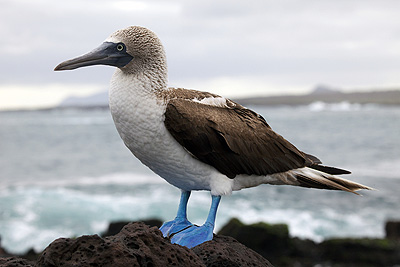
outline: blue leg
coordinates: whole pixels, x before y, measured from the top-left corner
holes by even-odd
[[[205,242],[213,239],[213,232],[216,215],[218,207],[221,197],[219,196],[212,196],[212,202],[211,207],[206,221],[201,227],[193,226],[189,227],[189,228],[177,233],[171,237],[171,243],[175,243],[190,248],[194,247]]]
[[[182,191],[181,196],[180,202],[176,218],[172,221],[166,222],[160,227],[160,231],[162,232],[164,237],[168,237],[175,233],[176,233],[184,229],[193,225],[193,224],[188,221],[187,218],[187,205],[191,192],[189,191]]]

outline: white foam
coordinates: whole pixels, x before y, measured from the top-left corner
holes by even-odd
[[[376,225],[377,218],[370,221],[366,220],[369,215],[365,213],[361,214],[339,214],[335,212],[318,213],[314,211],[287,209],[276,209],[256,210],[248,206],[246,209],[231,210],[228,216],[226,214],[222,215],[223,211],[218,214],[219,218],[217,229],[218,231],[231,217],[235,217],[247,224],[251,224],[261,222],[266,222],[275,224],[280,223],[286,223],[289,227],[289,231],[291,236],[310,239],[319,242],[330,237],[383,237],[382,225]]]
[[[61,187],[57,188],[31,187],[10,188],[7,195],[1,194],[1,202],[7,201],[7,205],[2,207],[2,211],[8,219],[0,221],[0,234],[2,235],[4,247],[13,252],[23,252],[31,247],[35,247],[37,251],[41,250],[56,238],[98,233],[105,230],[109,222],[120,220],[135,220],[156,217],[166,220],[170,220],[174,218],[178,206],[180,191],[168,185],[156,184],[147,185],[134,186],[125,192],[115,192],[111,190],[104,192],[88,192],[80,190]],[[324,208],[318,206],[298,205],[291,200],[287,201],[288,196],[277,187],[267,189],[256,188],[238,193],[222,199],[217,218],[216,233],[231,217],[236,217],[247,224],[259,222],[278,223],[285,223],[289,225],[290,235],[320,241],[327,237],[342,236],[364,236],[379,237],[383,236],[382,224],[385,219],[385,212],[377,213],[366,207],[356,213],[351,210],[338,210],[328,206]],[[198,225],[204,223],[208,213],[211,201],[209,192],[193,192],[189,202],[188,213],[189,220]],[[124,188],[125,184],[121,184],[118,188]]]
[[[361,109],[362,105],[358,103],[351,103],[346,101],[335,103],[326,103],[321,101],[317,101],[308,105],[308,109],[311,111],[315,112],[326,111],[357,111]]]
[[[2,238],[2,245],[8,250],[14,253],[22,253],[33,246],[38,252],[59,236],[70,237],[85,234],[94,234],[105,230],[109,222],[120,220],[137,220],[150,217],[162,217],[173,219],[179,199],[179,190],[174,190],[169,185],[162,186],[156,184],[142,190],[134,188],[134,190],[121,193],[105,192],[88,192],[60,187],[58,188],[26,187],[10,188],[6,194],[1,196],[3,217],[0,223],[0,234]],[[124,188],[124,184],[119,188]]]
[[[148,174],[119,173],[118,173],[114,173],[96,177],[75,177],[60,179],[42,179],[20,180],[7,180],[0,184],[0,190],[6,190],[11,187],[23,188],[28,186],[53,187],[81,186],[104,185],[127,185],[127,186],[143,184],[166,184],[166,181],[156,175]]]

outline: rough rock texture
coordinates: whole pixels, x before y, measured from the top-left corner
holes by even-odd
[[[96,235],[88,236],[83,236],[76,239],[62,238],[56,240],[49,245],[43,252],[36,263],[36,266],[50,267],[57,266],[172,266],[272,266],[267,260],[250,249],[242,245],[232,238],[226,237],[216,237],[214,241],[207,242],[191,250],[182,246],[171,244],[168,239],[163,238],[161,232],[155,227],[150,228],[143,223],[130,223],[123,228],[119,233],[113,236],[102,238]]]
[[[231,267],[252,266],[273,266],[271,263],[259,254],[248,248],[231,237],[214,235],[213,241],[206,242],[197,246],[192,249],[203,262],[207,266],[227,266]]]
[[[103,237],[105,237],[115,235],[119,233],[123,228],[126,225],[132,222],[128,221],[119,221],[117,222],[111,222],[109,225],[107,230],[100,235]],[[155,219],[149,219],[140,221],[150,227],[154,227],[160,228],[163,222],[161,220]]]
[[[266,257],[276,266],[333,266],[337,267],[360,266],[400,266],[400,243],[398,239],[398,228],[400,222],[391,222],[386,225],[387,232],[386,239],[356,238],[344,238],[328,239],[319,244],[309,240],[304,240],[290,237],[287,226],[262,223],[246,225],[233,218],[213,239],[190,250],[184,247],[170,244],[168,239],[164,239],[157,228],[151,228],[142,223],[131,223],[125,226],[125,222],[112,223],[106,233],[102,234],[103,238],[95,235],[80,237],[76,239],[58,239],[45,249],[37,262],[37,254],[32,250],[19,258],[12,255],[0,247],[0,267],[43,266],[118,266],[174,266],[184,266],[189,263],[195,266],[271,266]],[[157,220],[146,220],[146,224],[152,226],[159,226],[161,222]]]
[[[156,227],[150,228],[143,223],[133,223],[127,225],[116,235],[104,238],[104,239],[96,235],[88,236],[83,236],[76,239],[60,238],[51,243],[44,251],[37,261],[38,266],[115,266],[203,266],[196,255],[188,249],[180,246],[171,245],[168,240],[164,239],[160,231]]]
[[[30,267],[34,266],[34,262],[25,259],[14,257],[9,257],[5,258],[0,258],[0,267]]]

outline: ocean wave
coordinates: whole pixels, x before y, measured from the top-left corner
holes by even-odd
[[[87,234],[97,234],[105,230],[109,222],[121,220],[138,220],[151,217],[166,218],[173,218],[179,199],[179,191],[168,186],[162,186],[158,184],[139,187],[131,186],[128,190],[122,191],[127,185],[120,185],[120,189],[108,188],[108,193],[97,188],[93,191],[60,187],[56,188],[49,188],[37,186],[8,188],[7,192],[3,189],[0,195],[0,235],[2,239],[2,246],[12,253],[22,253],[33,247],[37,251],[43,250],[50,242],[59,237],[69,237]]]
[[[310,210],[298,210],[289,208],[287,209],[272,209],[263,211],[251,209],[241,210],[232,214],[233,216],[238,218],[247,224],[262,222],[275,223],[283,223],[288,225],[291,236],[300,238],[309,239],[320,242],[327,238],[342,237],[361,237],[384,238],[383,224],[385,218],[378,218],[383,221],[377,225],[377,219],[369,219],[370,211],[359,214],[342,214],[336,211],[332,211],[318,212]]]
[[[110,118],[104,117],[67,117],[69,118],[64,118],[60,120],[54,120],[48,121],[49,124],[60,125],[105,125],[112,124],[112,122]]]
[[[315,112],[326,111],[358,111],[362,109],[365,105],[362,105],[358,103],[351,103],[346,101],[335,103],[326,103],[321,101],[317,101],[308,105],[308,109],[311,111]],[[368,107],[372,107],[375,105],[368,105]]]
[[[96,184],[94,179],[89,179],[80,182],[83,187],[60,186],[62,185],[47,187],[41,185],[17,187],[11,187],[0,192],[0,225],[3,247],[14,253],[21,253],[32,247],[40,251],[56,238],[76,236],[87,234],[97,234],[105,230],[109,222],[121,220],[134,221],[149,218],[158,218],[169,221],[175,217],[180,195],[179,190],[167,184],[155,183],[130,183],[129,174],[125,177],[117,175],[120,182],[111,186],[110,180],[114,176],[106,176],[100,184]],[[397,205],[397,197],[394,197],[392,204],[374,202],[367,196],[364,200],[350,194],[318,190],[296,189],[289,187],[264,186],[235,193],[231,196],[224,197],[219,210],[216,225],[215,233],[234,216],[246,223],[266,222],[271,223],[287,223],[292,236],[320,241],[327,237],[348,236],[356,237],[360,236],[383,237],[383,223],[392,210],[391,205]],[[188,214],[190,220],[197,225],[203,224],[207,216],[211,201],[209,192],[193,192],[189,203]],[[369,203],[384,205],[387,209],[374,212],[377,207]],[[349,201],[353,201],[350,207],[342,206]],[[317,204],[310,199],[320,199]],[[324,198],[329,193],[329,200]]]
[[[98,117],[66,117],[62,118],[26,118],[18,120],[2,120],[1,125],[8,126],[24,125],[25,126],[42,126],[63,125],[67,126],[71,125],[112,125],[112,121],[108,118]]]
[[[125,173],[112,173],[110,174],[104,175],[96,177],[69,177],[61,179],[20,179],[16,180],[12,179],[8,180],[3,180],[0,186],[0,190],[6,190],[9,188],[22,188],[34,186],[39,187],[47,188],[66,187],[72,186],[79,187],[86,187],[96,185],[98,186],[103,185],[103,186],[110,185],[124,185],[128,186],[144,184],[166,184],[166,181],[156,175],[147,174]]]
[[[1,167],[0,200],[0,234],[2,238],[2,245],[12,252],[23,252],[32,247],[39,251],[56,238],[98,233],[104,230],[110,221],[123,220],[138,220],[154,217],[169,221],[175,217],[181,192],[144,167],[122,148],[108,111],[79,111],[55,111],[51,112],[28,112],[19,117],[17,113],[2,113],[0,123],[20,123],[21,128],[3,127],[3,156],[0,160]],[[237,192],[223,198],[217,217],[216,232],[234,216],[247,223],[264,222],[289,224],[290,235],[317,240],[334,236],[360,236],[383,237],[383,223],[389,218],[399,218],[399,209],[400,167],[397,142],[399,107],[356,105],[346,103],[337,107],[324,104],[319,110],[329,110],[323,114],[312,113],[308,106],[290,107],[257,107],[272,125],[301,148],[314,148],[323,160],[353,171],[349,179],[374,187],[380,191],[362,192],[363,198],[346,193],[278,186],[262,186]],[[190,220],[197,224],[203,224],[210,206],[209,192],[193,192],[189,203],[188,214]],[[98,123],[104,123],[110,117],[109,127],[34,127],[29,123],[71,123],[97,123],[86,119],[80,120],[80,116],[99,119]],[[345,115],[328,111],[333,107],[339,111],[355,109],[354,113]],[[115,142],[111,141],[109,133],[115,134]],[[78,140],[75,136],[90,137]],[[338,143],[342,149],[335,149]],[[100,134],[91,135],[93,131]]]
[[[111,115],[108,110],[91,110],[87,111],[83,110],[55,110],[53,111],[32,111],[28,112],[24,111],[10,113],[0,114],[2,118],[0,121],[0,125],[15,126],[15,125],[32,126],[32,125],[36,126],[67,125],[113,125]]]

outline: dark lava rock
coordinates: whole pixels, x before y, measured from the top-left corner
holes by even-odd
[[[387,239],[396,240],[400,240],[400,221],[387,221],[385,225],[386,237]]]
[[[127,225],[116,235],[104,238],[104,239],[96,235],[88,236],[83,236],[76,239],[62,238],[56,240],[47,247],[37,261],[38,266],[104,266],[203,266],[196,255],[187,248],[170,244],[168,240],[163,238],[162,234],[156,227],[150,228],[143,223],[132,223]]]
[[[400,243],[387,239],[357,238],[336,238],[323,241],[318,248],[321,250],[322,258],[326,261],[333,263],[342,263],[342,266],[398,266],[400,263]]]
[[[192,249],[203,262],[207,266],[227,266],[231,267],[252,266],[273,266],[270,262],[254,251],[248,248],[237,241],[231,237],[214,235],[213,240],[204,243],[197,246]]]
[[[102,238],[96,235],[79,237],[75,239],[61,238],[56,240],[48,246],[36,262],[36,254],[32,251],[20,256],[26,259],[17,258],[0,247],[0,267],[59,266],[186,266],[272,266],[265,258],[277,266],[333,266],[337,267],[360,266],[400,266],[400,243],[396,236],[398,224],[387,224],[395,234],[387,235],[387,239],[355,238],[335,238],[326,240],[318,244],[313,241],[290,237],[287,226],[262,223],[246,225],[236,219],[232,219],[212,240],[191,249],[170,243],[168,239],[164,238],[157,227],[149,227],[148,225],[160,225],[160,221],[146,220],[146,224],[141,222],[125,224],[125,222],[110,225],[109,234],[117,232],[123,227],[121,231],[114,235]]]
[[[354,238],[334,238],[326,240],[319,244],[309,240],[304,240],[296,238],[290,238],[287,225],[274,225],[263,223],[259,223],[246,225],[236,219],[231,219],[221,230],[218,234],[231,236],[236,239],[241,243],[268,259],[277,266],[334,266],[338,267],[347,266],[399,266],[400,262],[400,243],[396,238],[388,239]],[[396,225],[390,227],[394,228],[393,232],[396,232]]]
[[[226,237],[216,237],[215,240],[207,242],[191,250],[185,247],[173,244],[167,239],[163,238],[162,233],[155,227],[151,228],[143,223],[131,223],[127,225],[116,235],[103,238],[96,235],[87,236],[83,236],[76,239],[62,238],[56,240],[49,245],[43,252],[39,258],[35,266],[47,267],[60,266],[173,266],[271,266],[268,261],[258,254],[242,245],[232,238]]]
[[[289,235],[288,225],[280,224],[273,225],[261,222],[259,223],[248,225],[244,224],[236,218],[232,219],[220,230],[218,234],[221,235],[231,236],[241,243],[259,253],[266,258],[270,259],[270,257],[274,258],[292,254],[293,246],[293,242]]]
[[[0,258],[0,267],[33,267],[35,263],[28,260],[15,257],[9,257],[7,258]]]
[[[108,227],[108,228],[105,232],[100,235],[103,237],[105,237],[115,235],[119,233],[123,228],[126,225],[132,222],[128,221],[119,221],[117,222],[111,222]],[[140,221],[142,222],[150,227],[156,226],[157,228],[161,227],[162,223],[162,221],[158,219],[146,219],[148,220],[144,220]]]

